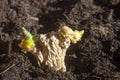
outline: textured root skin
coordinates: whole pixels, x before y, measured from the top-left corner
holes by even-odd
[[[68,48],[69,47],[71,42],[74,44],[78,42],[77,41],[81,40],[81,38],[84,32],[84,30],[78,31],[76,30],[74,31],[70,28],[66,26],[64,26],[57,31],[59,32],[52,32],[45,34],[40,34],[37,38],[35,37],[29,32],[24,28],[23,27],[23,32],[25,35],[25,37],[19,45],[22,49],[22,50],[24,53],[29,52],[31,52],[35,57],[38,63],[38,65],[44,64],[52,67],[57,71],[60,71],[65,72],[66,70],[65,62],[64,61],[66,54],[66,52]]]
[[[70,42],[71,42],[69,38],[65,38],[61,36],[56,32],[52,32],[48,34],[42,34],[38,37],[38,41],[35,48],[34,49],[30,51],[36,58],[39,65],[42,63],[45,63],[43,64],[48,65],[52,67],[57,71],[60,71],[65,72],[66,70],[65,62],[64,61],[66,54],[66,52],[69,46],[70,46]]]

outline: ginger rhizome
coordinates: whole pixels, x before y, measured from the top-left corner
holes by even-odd
[[[66,52],[72,42],[74,44],[78,42],[76,41],[80,41],[84,33],[84,30],[78,31],[77,30],[73,31],[70,27],[65,26],[61,27],[58,31],[54,32],[56,31],[53,31],[45,34],[41,34],[36,37],[34,36],[28,31],[24,28],[22,28],[22,31],[25,36],[25,37],[18,46],[23,49],[21,50],[25,53],[29,52],[33,54],[35,57],[38,63],[38,65],[45,64],[43,65],[47,65],[54,68],[56,71],[60,71],[65,72],[66,70],[65,61],[64,61],[66,54]]]

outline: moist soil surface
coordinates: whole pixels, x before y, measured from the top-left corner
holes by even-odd
[[[120,0],[0,0],[0,80],[120,80]],[[24,27],[29,30],[32,34],[37,35],[44,33],[47,33],[51,31],[57,31],[60,27],[65,25],[70,27],[74,30],[83,30],[86,32],[85,33],[80,41],[76,44],[71,44],[71,45],[67,51],[67,54],[65,60],[66,65],[67,69],[67,72],[62,72],[56,71],[50,67],[42,65],[44,66],[39,67],[34,57],[30,53],[24,54],[18,46],[18,45],[23,37],[21,33],[21,28]]]

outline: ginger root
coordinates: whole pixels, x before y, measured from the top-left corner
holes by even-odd
[[[27,48],[23,46],[26,46],[26,44],[24,43],[26,39],[26,36],[19,45],[20,49],[21,47],[24,53],[28,52],[32,53],[35,57],[38,63],[38,65],[42,65],[40,64],[42,63],[46,65],[50,65],[49,66],[54,68],[56,71],[60,71],[65,72],[66,70],[65,61],[64,61],[66,54],[66,52],[69,47],[71,42],[74,44],[78,41],[82,39],[81,38],[84,33],[83,29],[82,31],[78,31],[76,30],[74,31],[70,28],[66,26],[62,27],[57,31],[59,32],[54,32],[54,31],[49,33],[43,34],[41,34],[36,38],[36,41],[34,41],[35,40],[33,37],[32,39],[33,41],[30,42],[32,42],[33,46],[29,46],[28,44]],[[31,40],[31,38],[29,39]]]

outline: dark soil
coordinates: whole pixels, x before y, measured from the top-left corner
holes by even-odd
[[[0,80],[120,80],[120,0],[0,0]],[[21,27],[24,27],[28,29],[32,34],[37,35],[41,34],[42,33],[46,33],[52,31],[56,31],[60,26],[65,25],[72,27],[70,28],[79,30],[81,29],[86,31],[81,41],[74,45],[71,45],[67,52],[66,60],[67,72],[63,73],[61,72],[57,72],[53,69],[47,66],[44,66],[38,67],[34,58],[31,54],[23,54],[18,46],[19,43],[22,38],[21,31]]]

